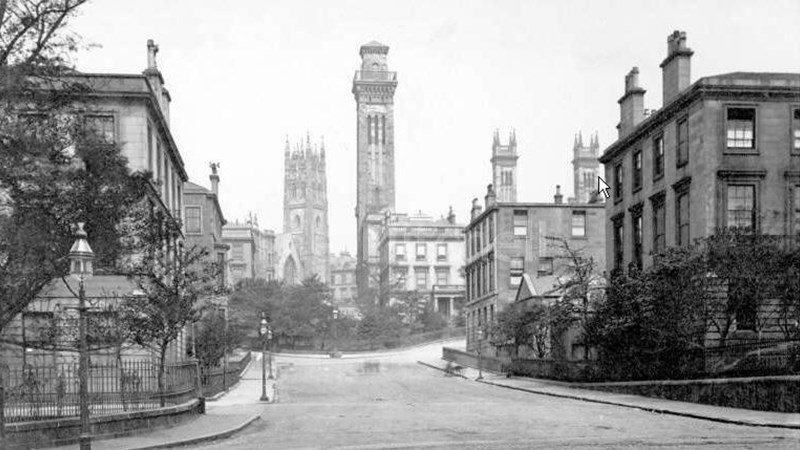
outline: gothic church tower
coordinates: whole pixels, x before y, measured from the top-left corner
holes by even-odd
[[[589,144],[585,146],[583,140],[582,133],[575,134],[573,149],[573,160],[572,160],[574,179],[574,188],[575,198],[569,200],[579,203],[589,203],[593,198],[597,192],[597,186],[600,167],[598,159],[599,155],[599,141],[597,132],[591,136]]]
[[[517,162],[518,158],[515,131],[510,132],[508,145],[501,145],[498,129],[493,136],[491,164],[492,162],[493,181],[497,202],[516,202],[517,196],[516,180],[517,178]]]
[[[310,138],[307,134],[305,142],[297,142],[292,149],[287,137],[285,145],[284,216],[284,233],[290,234],[300,261],[296,272],[303,278],[316,274],[322,282],[327,282],[329,277],[329,241],[325,151],[324,144],[312,145]]]
[[[396,73],[388,71],[387,62],[389,46],[373,41],[361,46],[360,53],[362,61],[361,68],[355,72],[352,89],[357,108],[357,204],[356,208],[357,230],[357,281],[359,295],[364,295],[370,287],[378,288],[379,268],[378,238],[385,211],[394,211],[395,205],[394,141],[393,98],[397,84]]]

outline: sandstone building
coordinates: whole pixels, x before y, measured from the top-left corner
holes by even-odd
[[[747,227],[775,235],[796,235],[800,230],[800,74],[738,72],[709,76],[691,82],[690,62],[693,52],[686,44],[686,33],[676,31],[667,38],[667,56],[661,64],[663,79],[663,107],[647,116],[644,107],[644,90],[638,83],[638,68],[634,67],[625,78],[625,90],[620,100],[619,138],[605,150],[600,160],[605,166],[605,178],[612,187],[612,197],[606,203],[607,266],[609,271],[626,269],[629,264],[646,267],[652,264],[653,256],[668,247],[688,245],[694,239],[711,235],[718,229],[726,227]]]
[[[331,273],[329,283],[333,296],[333,303],[339,310],[343,316],[356,317],[359,315],[358,308],[355,302],[357,297],[356,268],[356,258],[346,251],[343,251],[338,254],[331,253],[329,258],[330,262],[330,269]]]
[[[148,199],[152,207],[164,212],[178,220],[182,220],[184,183],[188,181],[182,157],[173,137],[170,125],[170,95],[165,86],[164,78],[157,65],[158,46],[151,39],[147,43],[147,67],[141,74],[86,73],[76,72],[63,76],[65,81],[84,86],[87,90],[75,96],[75,105],[81,109],[85,124],[103,140],[119,146],[132,171],[152,172],[151,188]],[[54,346],[69,346],[49,330],[54,329],[63,331],[75,321],[77,300],[73,294],[78,289],[76,281],[66,276],[72,292],[59,279],[41,292],[37,298],[4,332],[0,360],[10,364],[21,362],[28,364],[51,364],[77,361],[77,353],[45,350]],[[108,307],[117,304],[124,296],[133,294],[136,288],[126,277],[98,270],[85,284],[86,295],[95,306]],[[172,362],[185,358],[185,343],[182,335],[168,350],[167,359]],[[149,358],[148,352],[138,348],[133,348],[125,352],[125,358]],[[92,357],[93,362],[103,362],[105,358],[113,359],[113,350],[108,350],[107,355],[96,351]],[[90,316],[104,314],[100,309],[94,308],[87,311]],[[180,243],[185,238],[182,234],[174,239]],[[17,345],[10,342],[21,343],[23,351]],[[91,246],[92,234],[87,238]],[[89,320],[100,320],[96,317]]]
[[[184,183],[184,189],[183,193],[185,246],[189,248],[196,246],[203,248],[208,252],[208,256],[222,268],[219,281],[220,286],[227,286],[227,254],[230,246],[223,241],[223,226],[227,224],[220,206],[218,188],[219,183],[218,164],[211,164],[212,172],[210,176],[211,190],[199,185],[188,181]]]
[[[419,308],[428,307],[440,313],[448,320],[454,320],[463,308],[464,279],[462,271],[465,262],[463,225],[456,223],[454,214],[451,209],[447,217],[435,221],[431,216],[399,214],[386,214],[379,237],[380,285],[380,299],[382,305],[389,305],[396,301],[399,295],[411,292],[420,300],[418,304]]]
[[[389,46],[373,41],[361,46],[360,51],[362,62],[361,68],[355,72],[351,89],[357,105],[357,203],[356,208],[357,234],[357,282],[360,295],[365,295],[373,289],[377,289],[380,275],[378,241],[385,211],[394,211],[395,206],[393,97],[397,84],[396,73],[388,71],[387,60]]]
[[[493,186],[489,184],[483,207],[479,204],[477,198],[473,200],[470,223],[464,229],[466,241],[466,305],[467,349],[474,352],[478,345],[478,330],[487,330],[500,310],[515,300],[520,284],[528,277],[533,290],[540,295],[553,291],[565,263],[563,251],[550,238],[562,238],[572,249],[581,251],[584,257],[592,257],[600,271],[605,265],[605,211],[602,203],[564,203],[558,186],[553,203],[532,203],[499,200]],[[516,186],[506,186],[506,192],[516,192]],[[483,346],[487,351],[492,347],[484,339]],[[494,140],[493,155],[497,146]],[[574,176],[578,176],[579,171],[574,171]]]

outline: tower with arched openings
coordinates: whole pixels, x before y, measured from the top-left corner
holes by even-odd
[[[289,261],[293,266],[289,268],[294,282],[300,282],[304,278],[315,274],[323,281],[327,280],[329,275],[329,237],[327,195],[325,150],[324,143],[313,144],[308,134],[305,139],[291,145],[287,136],[285,144],[284,215],[284,234],[291,235],[291,241],[300,261]]]

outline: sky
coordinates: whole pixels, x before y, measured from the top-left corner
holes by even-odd
[[[356,249],[356,106],[351,91],[353,75],[360,65],[359,46],[374,39],[389,46],[388,69],[397,72],[398,86],[395,95],[396,212],[422,212],[439,218],[452,206],[460,223],[467,222],[472,198],[482,199],[491,180],[491,141],[496,128],[504,141],[513,128],[518,140],[518,201],[551,202],[557,184],[566,196],[572,195],[572,146],[575,133],[598,133],[602,150],[615,140],[625,74],[635,65],[640,68],[640,85],[646,89],[645,108],[661,107],[661,62],[666,55],[666,37],[674,30],[687,31],[687,45],[693,50],[692,79],[733,71],[800,72],[800,0],[741,1],[505,0],[354,1],[324,0],[241,0],[224,2],[208,0],[92,0],[70,26],[91,46],[76,55],[77,69],[88,72],[139,73],[146,68],[146,41],[151,38],[159,45],[158,64],[171,95],[171,128],[191,181],[209,187],[209,162],[220,162],[220,204],[229,223],[256,213],[261,228],[283,231],[283,149],[287,134],[292,143],[310,134],[316,142],[324,135],[327,157],[330,252]]]

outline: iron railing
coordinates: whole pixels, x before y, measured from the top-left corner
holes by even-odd
[[[88,399],[90,415],[95,416],[158,408],[163,405],[177,405],[197,397],[197,366],[194,362],[165,365],[163,392],[159,392],[158,383],[159,363],[148,361],[126,361],[128,362],[92,365],[88,371]],[[1,369],[5,397],[4,408],[6,423],[65,418],[79,415],[79,389],[78,362],[43,366],[28,366],[24,368],[9,368]]]

